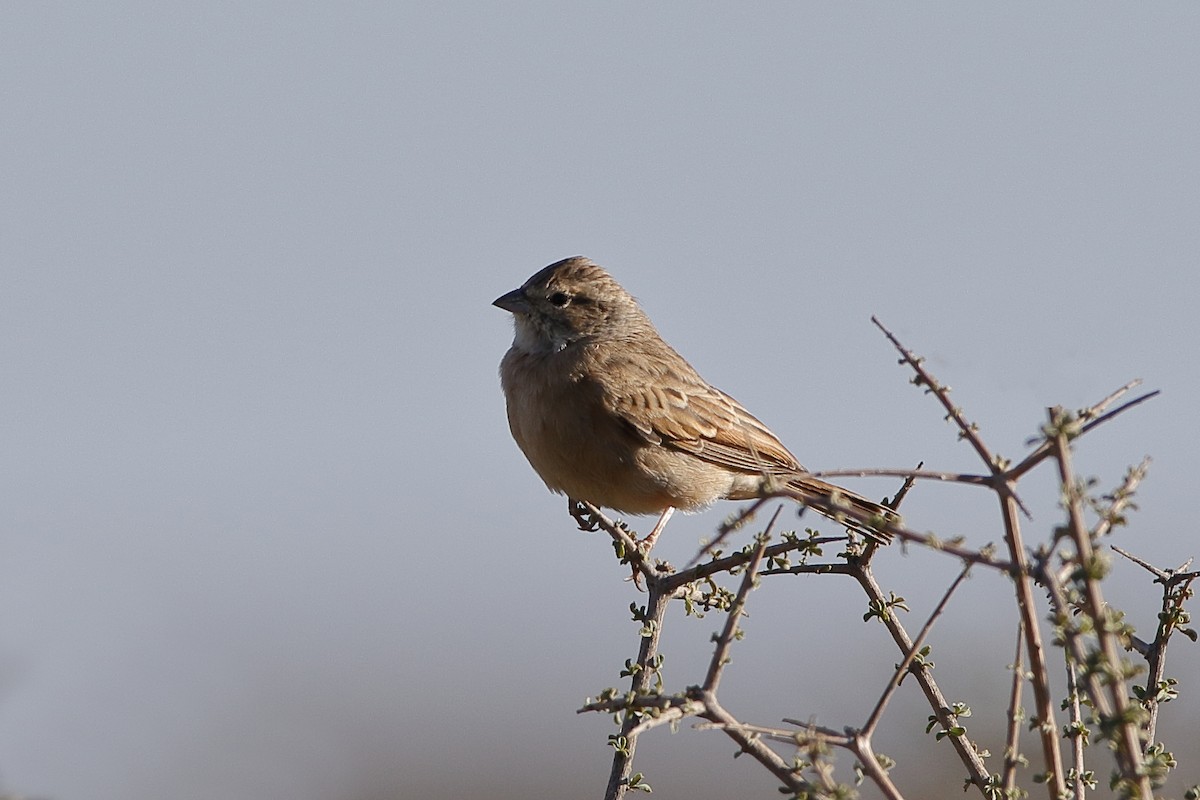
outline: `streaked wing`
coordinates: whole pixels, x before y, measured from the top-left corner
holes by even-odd
[[[654,359],[641,352],[640,357],[623,360],[619,373],[628,379],[617,386],[605,386],[606,404],[648,442],[666,444],[720,466],[752,473],[778,473],[804,471],[799,463],[770,430],[735,400],[707,383],[684,362],[686,370],[667,358]]]

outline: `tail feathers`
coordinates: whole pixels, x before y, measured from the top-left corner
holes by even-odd
[[[787,493],[809,508],[863,536],[883,545],[890,543],[892,536],[874,526],[883,527],[884,522],[898,520],[898,513],[848,490],[812,477],[794,477],[786,483]]]

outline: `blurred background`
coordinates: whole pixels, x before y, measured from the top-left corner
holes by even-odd
[[[1080,441],[1077,468],[1110,488],[1147,453],[1154,459],[1136,514],[1112,541],[1165,568],[1198,554],[1194,515],[1200,228],[1200,8],[1193,5],[970,4],[159,3],[7,3],[0,28],[0,736],[0,792],[57,800],[204,798],[599,797],[609,773],[611,720],[574,711],[610,685],[638,644],[628,604],[641,601],[603,534],[581,534],[510,441],[495,369],[512,336],[509,316],[488,304],[550,261],[584,253],[608,267],[704,376],[752,407],[811,469],[883,467],[978,471],[981,467],[868,319],[875,313],[948,384],[995,451],[1018,458],[1052,406],[1085,407],[1134,377],[1164,394]],[[772,578],[758,593],[721,689],[730,712],[768,726],[786,715],[838,727],[863,723],[899,657],[844,577]],[[1008,581],[982,571],[968,581],[930,639],[942,690],[976,710],[967,727],[999,760],[1015,623]],[[774,781],[719,734],[683,728],[643,739],[637,766],[663,797],[776,797]],[[963,768],[924,728],[928,710],[910,681],[892,706],[875,747],[901,761],[893,774],[910,797],[958,795]],[[994,501],[979,489],[921,484],[905,504],[908,523],[980,545],[1002,537]],[[1167,657],[1183,696],[1164,708],[1160,735],[1181,761],[1172,793],[1200,780],[1200,651],[1181,636]],[[958,570],[953,560],[894,547],[875,559],[881,583],[906,598],[915,632]],[[691,620],[676,612],[664,638],[668,690],[700,681],[719,616]],[[1143,570],[1119,562],[1105,591],[1150,639],[1160,595]],[[682,564],[735,505],[674,519],[656,552]],[[1044,541],[1060,518],[1052,468],[1042,467],[1024,482],[1030,541]],[[878,498],[897,488],[878,478],[845,483]]]

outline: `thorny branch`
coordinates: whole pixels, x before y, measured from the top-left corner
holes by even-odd
[[[1051,800],[1057,800],[1066,792],[1057,724],[1049,682],[1049,671],[1038,621],[1038,613],[1027,560],[1027,551],[1022,539],[1016,503],[1009,483],[1003,483],[998,491],[1005,530],[1005,541],[1011,557],[1017,566],[1013,576],[1015,597],[1020,621],[1025,634],[1026,650],[1029,661],[1037,727],[1042,746],[1047,788]]]
[[[1077,665],[1064,650],[1066,677],[1067,701],[1070,721],[1067,730],[1067,735],[1071,742],[1073,768],[1072,773],[1073,777],[1072,786],[1075,800],[1085,800],[1087,785],[1087,772],[1085,764],[1085,749],[1087,742],[1088,732],[1083,719],[1078,684]]]
[[[1149,777],[1142,768],[1142,752],[1137,721],[1126,712],[1129,702],[1124,666],[1111,612],[1104,600],[1100,585],[1101,567],[1094,554],[1091,536],[1083,520],[1082,493],[1076,484],[1070,452],[1069,440],[1071,420],[1062,409],[1051,409],[1049,423],[1055,442],[1055,459],[1058,465],[1061,483],[1065,490],[1070,535],[1073,540],[1083,580],[1085,610],[1091,619],[1104,661],[1104,683],[1109,694],[1112,715],[1101,715],[1101,725],[1114,725],[1118,765],[1125,780],[1137,782],[1139,797],[1152,798],[1153,792]]]
[[[1116,546],[1112,546],[1113,550],[1155,575],[1155,581],[1163,586],[1161,609],[1158,616],[1159,622],[1153,641],[1145,642],[1134,636],[1130,645],[1147,661],[1147,679],[1144,687],[1135,687],[1135,694],[1140,694],[1141,704],[1148,714],[1144,729],[1146,743],[1154,743],[1161,704],[1175,697],[1174,680],[1164,679],[1166,649],[1172,634],[1177,630],[1195,643],[1198,632],[1186,626],[1190,621],[1190,615],[1183,607],[1184,602],[1193,596],[1191,585],[1200,575],[1200,571],[1188,571],[1192,558],[1174,570],[1161,570]]]
[[[912,666],[934,623],[941,615],[954,592],[970,572],[971,564],[968,563],[945,593],[916,638],[908,648],[903,660],[897,667],[887,687],[860,732],[863,735],[869,737],[873,735],[891,698]],[[922,666],[921,671],[928,671]]]
[[[615,752],[606,799],[623,797],[629,789],[650,790],[641,774],[632,772],[638,738],[649,730],[689,718],[705,720],[696,727],[723,731],[783,784],[784,791],[799,797],[842,796],[826,752],[834,746],[854,753],[862,773],[890,800],[903,800],[883,760],[875,755],[872,739],[904,675],[912,673],[944,731],[983,797],[1016,797],[1021,766],[1022,688],[1027,679],[1033,687],[1034,725],[1042,747],[1042,776],[1051,800],[1070,794],[1080,800],[1094,780],[1085,760],[1089,725],[1099,725],[1101,735],[1116,744],[1120,792],[1150,800],[1154,788],[1148,764],[1159,705],[1173,697],[1173,681],[1162,676],[1168,639],[1176,629],[1195,640],[1184,605],[1200,572],[1186,572],[1190,562],[1175,570],[1160,570],[1120,549],[1116,551],[1150,571],[1163,586],[1162,610],[1154,640],[1148,643],[1120,629],[1099,588],[1103,573],[1094,543],[1122,523],[1146,464],[1131,469],[1125,483],[1102,503],[1089,500],[1101,519],[1090,531],[1082,522],[1085,498],[1073,475],[1069,442],[1158,394],[1151,392],[1110,408],[1140,382],[1130,382],[1096,404],[1072,415],[1056,408],[1032,450],[1015,465],[993,454],[964,412],[950,401],[949,392],[889,330],[872,318],[915,374],[914,383],[933,395],[987,469],[985,474],[916,470],[842,470],[817,474],[904,477],[905,485],[891,505],[893,509],[917,480],[933,480],[985,487],[998,496],[1008,558],[999,558],[991,545],[976,549],[961,540],[910,529],[900,518],[870,519],[834,500],[817,510],[868,524],[903,541],[961,559],[964,567],[914,641],[894,614],[895,595],[881,590],[870,569],[876,547],[851,537],[840,561],[809,562],[823,544],[847,538],[785,535],[781,542],[769,541],[779,510],[753,545],[725,556],[716,549],[781,493],[756,500],[721,526],[716,537],[681,571],[660,560],[651,564],[630,531],[587,504],[580,505],[581,524],[607,531],[620,558],[647,582],[646,606],[632,608],[642,627],[638,658],[625,665],[632,684],[625,695],[611,689],[579,710],[615,714],[621,734],[609,738]],[[717,694],[749,596],[760,578],[784,574],[846,574],[856,579],[904,656],[862,728],[843,730],[784,719],[799,729],[783,729],[742,722],[720,705]],[[1001,571],[1012,578],[1019,616],[1002,772],[990,776],[978,745],[969,739],[934,680],[921,652],[926,635],[974,564]],[[702,684],[671,695],[663,693],[659,639],[667,607],[672,599],[728,611]],[[1057,463],[1069,522],[1055,540],[1072,544],[1061,569],[1051,566],[1049,547],[1031,550],[1023,541],[1019,518],[1029,514],[1015,494],[1018,480],[1047,458]],[[1044,586],[1066,659],[1068,725],[1061,733],[1056,718],[1034,584]],[[1123,641],[1147,660],[1148,679],[1133,702],[1125,688],[1129,668],[1118,651]],[[736,594],[718,588],[713,577],[742,572]],[[795,746],[797,759],[788,762],[766,742]],[[1071,770],[1065,769],[1060,734],[1071,740]],[[1083,718],[1084,703],[1094,709],[1091,721]],[[1071,617],[1083,613],[1087,625]]]
[[[1003,791],[1009,796],[1016,786],[1017,768],[1022,764],[1019,748],[1019,740],[1023,719],[1021,699],[1024,683],[1027,678],[1022,661],[1024,633],[1023,623],[1018,619],[1015,653],[1012,667],[1013,675],[1007,716],[1008,724],[1004,754],[1002,781]]]

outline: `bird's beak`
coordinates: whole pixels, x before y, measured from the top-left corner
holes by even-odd
[[[520,288],[505,294],[493,301],[493,305],[515,314],[524,314],[529,312],[531,307],[523,289]]]

